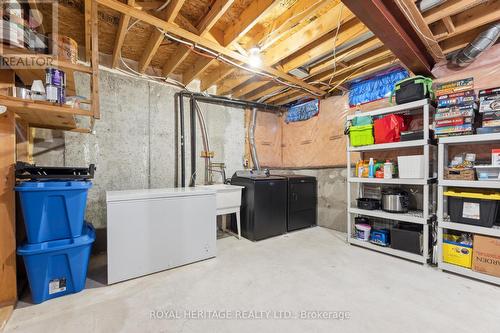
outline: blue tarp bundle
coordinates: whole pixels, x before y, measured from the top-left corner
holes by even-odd
[[[395,83],[410,76],[407,70],[399,68],[388,73],[387,72],[362,81],[352,83],[349,90],[349,103],[351,107],[357,105],[377,100],[386,97],[393,89]]]
[[[309,119],[313,117],[319,113],[319,100],[316,99],[311,101],[292,106],[288,110],[286,122],[294,122],[301,121]]]

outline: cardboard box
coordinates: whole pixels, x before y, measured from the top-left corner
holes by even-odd
[[[492,149],[491,153],[492,159],[492,166],[500,166],[500,149]]]
[[[473,244],[472,266],[472,270],[482,273],[495,276],[500,277],[500,238],[497,238],[479,235],[474,235]]]

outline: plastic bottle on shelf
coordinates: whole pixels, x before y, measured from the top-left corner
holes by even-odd
[[[369,167],[368,178],[374,178],[375,171],[374,168],[374,162],[373,158],[370,158],[369,163]]]
[[[393,172],[393,165],[391,161],[390,160],[386,160],[386,162],[384,164],[384,178],[388,179],[392,178]]]
[[[364,162],[365,161],[361,160],[357,163],[356,167],[357,167],[356,173],[357,177],[363,177],[363,172],[364,166],[363,168]]]

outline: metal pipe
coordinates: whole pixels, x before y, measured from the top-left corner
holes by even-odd
[[[461,67],[465,67],[471,64],[473,61],[494,44],[495,44],[500,35],[500,23],[497,22],[481,33],[470,43],[464,48],[453,55],[450,61],[457,66]]]
[[[194,97],[190,97],[190,143],[191,147],[190,151],[191,155],[191,166],[190,187],[194,187],[196,182],[196,112],[194,102]]]
[[[178,94],[179,102],[179,109],[180,127],[181,135],[180,133],[181,165],[181,187],[185,187],[185,168],[186,170],[185,163],[185,135],[184,114],[184,100],[182,94]]]
[[[257,109],[253,107],[252,112],[252,117],[250,126],[249,131],[249,140],[251,151],[251,156],[254,168],[255,169],[259,171],[261,170],[256,149],[255,136],[255,132],[257,117]]]
[[[204,102],[214,104],[218,104],[242,108],[257,108],[261,111],[274,112],[279,112],[283,110],[283,108],[278,106],[262,103],[242,100],[234,99],[226,97],[213,95],[208,94],[194,93],[187,91],[183,91],[179,93],[189,98],[194,97],[197,101]]]

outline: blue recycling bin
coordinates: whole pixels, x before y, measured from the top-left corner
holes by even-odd
[[[18,192],[27,235],[28,243],[40,243],[60,239],[72,238],[80,236],[83,228],[88,191],[92,184],[90,181],[26,181],[18,184],[14,189]]]
[[[25,243],[17,249],[18,255],[22,256],[26,269],[32,296],[33,303],[38,304],[50,299],[81,291],[85,286],[88,265],[92,244],[95,240],[95,231],[92,225],[87,223],[83,226],[83,231],[79,237],[45,242],[36,244]]]

